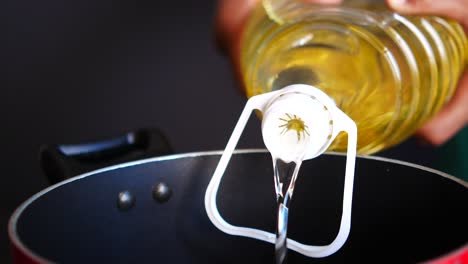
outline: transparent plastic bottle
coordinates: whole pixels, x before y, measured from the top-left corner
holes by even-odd
[[[275,1],[266,0],[254,12],[247,23],[241,51],[241,69],[247,97],[283,88],[292,84],[308,84],[319,88],[334,100],[338,107],[354,120],[358,127],[358,152],[362,154],[374,153],[399,143],[409,136],[440,109],[452,95],[467,60],[467,39],[461,26],[454,21],[434,16],[402,16],[389,11],[382,1],[345,1],[339,6],[329,6],[306,4],[299,0],[294,1],[280,0],[282,6],[273,12],[268,4]],[[346,150],[346,135],[340,135],[329,150],[342,151]]]

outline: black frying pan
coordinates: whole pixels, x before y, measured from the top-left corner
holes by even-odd
[[[38,263],[51,261],[62,263],[274,263],[274,245],[252,239],[227,235],[214,227],[207,217],[203,202],[205,190],[222,152],[204,152],[158,157],[112,166],[65,180],[39,193],[20,206],[13,215],[9,224],[9,232],[16,263]],[[468,184],[442,173],[407,163],[373,157],[359,157],[356,164],[351,233],[344,247],[330,257],[313,260],[289,250],[288,263],[412,263],[434,260],[438,263],[464,263],[468,253]],[[289,237],[307,244],[324,245],[332,241],[339,228],[345,159],[342,155],[328,154],[303,163],[290,210]],[[276,211],[271,159],[268,153],[262,150],[246,150],[235,153],[220,186],[218,204],[221,213],[229,223],[273,231]]]

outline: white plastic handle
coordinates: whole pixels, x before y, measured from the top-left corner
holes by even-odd
[[[319,144],[315,141],[310,143],[303,156],[303,160],[311,159],[323,153],[340,132],[344,130],[348,135],[348,143],[345,174],[342,215],[339,232],[334,240],[329,245],[323,246],[306,245],[291,239],[287,242],[288,248],[309,257],[326,257],[338,251],[346,241],[350,231],[351,219],[352,196],[357,143],[357,129],[354,121],[341,111],[327,95],[320,90],[312,86],[300,84],[296,84],[284,88],[280,90],[251,97],[248,101],[234,129],[206,191],[205,198],[205,207],[209,218],[216,227],[227,234],[253,238],[275,244],[276,234],[253,228],[235,226],[227,223],[219,213],[216,202],[217,193],[221,180],[235,148],[253,110],[257,109],[264,113],[263,119],[265,123],[269,116],[274,116],[278,107],[291,107],[295,109],[301,105],[301,100],[296,100],[305,95],[323,105],[326,112],[332,122],[325,124],[315,124],[322,127],[331,125],[330,134],[321,136],[325,140]],[[264,141],[268,148],[274,138],[270,138],[270,133],[263,128]],[[288,98],[284,100],[277,100],[283,95],[292,95],[292,101],[285,103]],[[309,113],[313,115],[324,113]],[[293,97],[297,93],[300,97]],[[262,123],[262,127],[267,126]]]

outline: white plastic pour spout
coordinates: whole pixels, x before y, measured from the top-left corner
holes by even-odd
[[[205,206],[209,219],[219,229],[228,234],[248,237],[268,242],[275,244],[276,234],[253,228],[235,226],[227,223],[219,213],[216,202],[217,192],[223,175],[244,128],[253,110],[257,109],[263,113],[262,126],[262,132],[264,143],[273,156],[277,157],[286,162],[297,160],[308,160],[323,154],[339,133],[343,131],[348,134],[348,143],[345,174],[342,215],[339,232],[334,240],[329,245],[323,246],[306,245],[291,239],[287,241],[288,248],[309,257],[325,257],[334,253],[344,244],[350,232],[352,196],[357,143],[357,129],[355,123],[335,105],[332,99],[320,90],[312,86],[299,84],[289,86],[277,91],[255,96],[249,99],[230,138],[206,191],[205,198]]]

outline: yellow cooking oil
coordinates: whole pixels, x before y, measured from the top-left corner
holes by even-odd
[[[260,5],[253,13],[248,21],[243,36],[241,54],[241,67],[246,95],[249,97],[285,87],[292,84],[309,84],[322,90],[334,100],[338,107],[356,122],[358,129],[358,152],[362,154],[371,154],[397,144],[408,137],[437,112],[452,96],[467,59],[467,39],[461,26],[453,21],[436,16],[402,16],[389,11],[383,3],[345,0],[341,6],[328,6],[308,4],[293,0],[290,6],[286,5],[282,7],[279,19],[266,12],[265,5]],[[335,141],[329,150],[344,151],[347,143],[346,134],[342,133]]]

